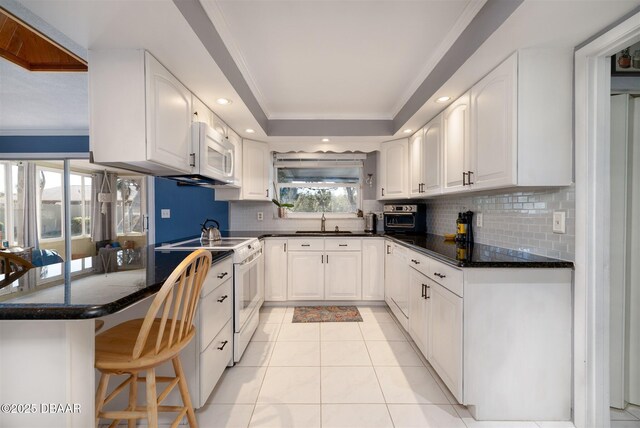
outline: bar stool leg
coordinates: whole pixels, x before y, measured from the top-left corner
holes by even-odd
[[[98,388],[96,394],[96,402],[95,407],[96,417],[95,424],[96,428],[97,428],[100,420],[99,415],[103,408],[106,396],[106,392],[110,375],[105,373],[101,373],[101,376],[99,382]]]
[[[189,424],[191,428],[197,428],[198,426],[190,396],[186,380],[179,356],[175,356],[172,360],[173,365],[176,376],[180,379],[178,384],[182,398],[183,403],[187,410],[187,417]]]
[[[131,375],[132,379],[129,391],[129,410],[134,411],[136,410],[137,404],[138,377],[138,373],[134,373]],[[136,419],[129,419],[128,424],[128,428],[136,428]]]
[[[148,424],[149,428],[158,428],[158,407],[156,389],[156,384],[155,369],[151,368],[147,370],[146,383],[147,406]]]

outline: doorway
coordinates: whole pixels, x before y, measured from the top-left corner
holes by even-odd
[[[610,159],[611,168],[610,219],[610,275],[609,374],[611,427],[632,425],[640,427],[640,268],[640,256],[640,98],[624,87],[626,82],[633,85],[638,78],[619,79],[622,84],[612,85],[612,92],[627,92],[611,96],[610,112],[611,118]]]
[[[640,12],[636,14],[595,38],[575,52],[575,160],[576,182],[576,240],[574,334],[574,422],[577,427],[611,427],[609,406],[611,401],[610,378],[610,302],[612,237],[610,232],[611,216],[611,192],[612,174],[610,137],[611,79],[610,56],[640,40]]]

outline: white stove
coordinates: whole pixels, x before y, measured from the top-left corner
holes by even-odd
[[[234,325],[234,363],[239,361],[257,327],[259,320],[259,309],[264,301],[264,267],[262,243],[256,238],[234,238],[230,237],[215,241],[205,240],[198,238],[160,246],[155,250],[186,251],[192,251],[203,248],[214,251],[233,251],[234,277],[233,281]]]
[[[170,250],[174,251],[178,250],[191,251],[202,248],[210,250],[226,251],[230,250],[234,251],[233,259],[234,263],[241,263],[255,253],[259,252],[262,248],[262,243],[256,238],[237,238],[230,237],[223,238],[219,241],[213,241],[197,238],[174,243],[166,244],[156,248],[156,250]]]

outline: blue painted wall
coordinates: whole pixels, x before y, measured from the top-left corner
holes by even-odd
[[[79,136],[75,135],[73,136],[0,136],[0,153],[84,153],[89,153],[89,136]]]
[[[155,210],[156,232],[156,243],[164,242],[200,234],[200,225],[206,218],[218,220],[221,230],[228,230],[229,226],[228,215],[228,202],[214,202],[214,190],[202,187],[186,186],[178,186],[176,181],[163,178],[155,177]],[[161,219],[161,209],[171,209],[171,219]]]

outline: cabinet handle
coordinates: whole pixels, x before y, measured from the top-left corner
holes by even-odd
[[[391,249],[390,245],[387,245],[387,249],[386,254],[391,254]]]
[[[326,258],[326,262],[328,265],[329,261],[329,258],[327,253]]]
[[[310,247],[310,244],[301,244],[301,247]]]
[[[468,185],[470,185],[474,184],[471,180],[471,176],[473,173],[472,171],[468,171],[467,173],[468,179]]]
[[[339,247],[346,247],[349,245],[347,244],[339,244]]]
[[[225,277],[227,274],[228,276],[228,272],[224,272],[222,273],[217,275],[217,278],[221,279]]]
[[[321,255],[321,263],[324,263],[324,255]]]
[[[426,285],[425,299],[429,299],[430,297],[430,292],[429,294],[430,286],[428,285]]]
[[[196,166],[195,163],[195,153],[192,153],[188,156],[190,156],[190,164],[189,164],[191,167],[195,167]]]
[[[426,297],[426,284],[422,284],[422,292],[421,297],[424,298]]]
[[[218,300],[217,298],[217,302],[221,302],[220,303],[224,302],[224,300],[228,298],[228,295],[223,295],[225,296],[221,296]]]
[[[284,243],[284,251],[286,254],[287,248],[287,243]]]
[[[467,185],[466,180],[467,172],[463,172],[462,175],[463,173],[463,181],[462,185],[465,186]]]
[[[440,278],[446,278],[446,275],[436,272],[434,272],[434,276],[436,276]]]
[[[268,199],[269,195],[269,189],[266,189],[266,196]]]
[[[411,263],[412,262],[417,265],[421,263],[420,262],[414,259],[411,259]]]
[[[226,341],[221,342],[222,344],[222,346],[216,348],[219,350],[223,350],[224,348],[228,343],[228,341],[224,340]]]
[[[381,188],[381,193],[382,191],[381,196],[384,197],[384,188]]]

